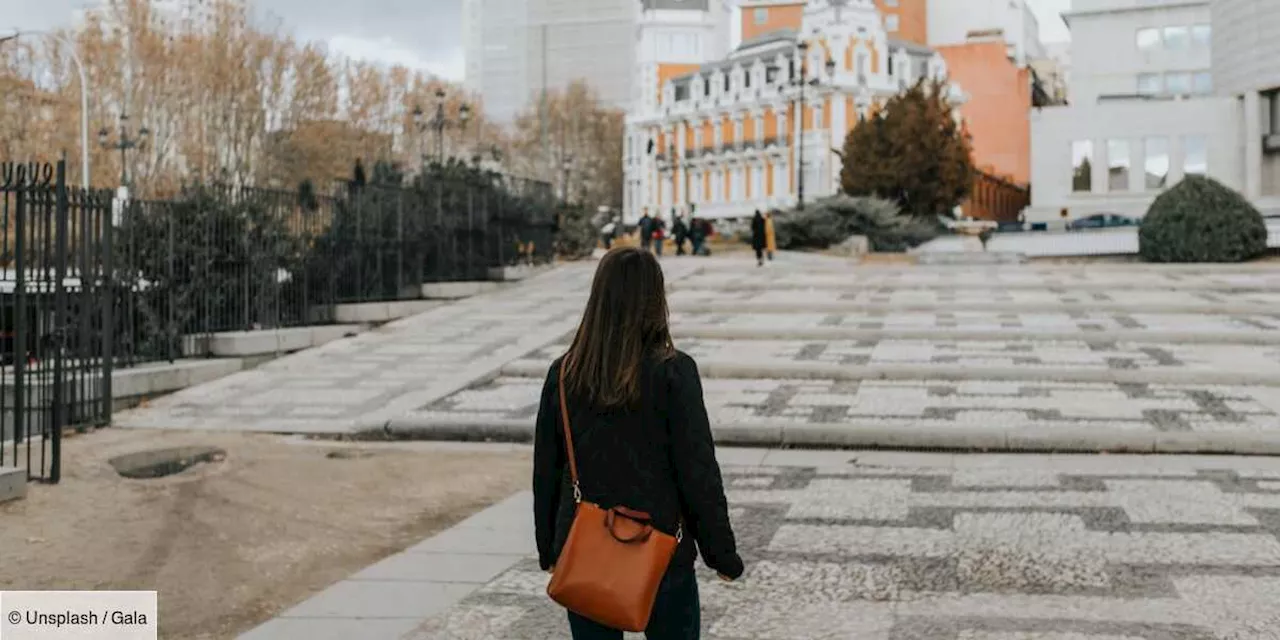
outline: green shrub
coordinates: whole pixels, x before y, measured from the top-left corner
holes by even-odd
[[[837,195],[820,201],[803,211],[792,211],[776,215],[775,226],[778,244],[780,249],[823,249],[839,244],[851,236],[867,236],[873,250],[890,252],[906,250],[936,237],[938,230],[936,221],[913,217],[902,213],[895,203],[880,198]]]
[[[1143,220],[1139,235],[1140,256],[1148,262],[1239,262],[1254,259],[1265,253],[1268,233],[1262,214],[1240,194],[1210,178],[1190,176],[1156,198]]]

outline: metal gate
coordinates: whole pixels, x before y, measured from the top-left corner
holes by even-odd
[[[0,466],[25,467],[28,479],[56,483],[60,478],[61,438],[66,427],[100,426],[110,422],[110,396],[112,316],[111,294],[111,200],[109,194],[67,188],[65,162],[52,163],[0,163],[0,357],[4,371],[0,381]]]

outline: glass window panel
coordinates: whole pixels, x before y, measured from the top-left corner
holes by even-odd
[[[1153,51],[1161,47],[1161,37],[1159,29],[1151,28],[1145,28],[1137,30],[1136,40],[1137,46],[1140,51]]]
[[[1185,136],[1183,140],[1183,166],[1185,175],[1196,175],[1203,176],[1207,175],[1207,138],[1203,136]]]
[[[1145,164],[1144,169],[1146,190],[1160,190],[1166,187],[1170,167],[1169,142],[1167,138],[1161,137],[1150,137],[1145,140]]]
[[[1190,36],[1192,45],[1198,48],[1208,49],[1211,45],[1212,31],[1210,25],[1204,24],[1200,25],[1193,25],[1190,30]]]
[[[1074,192],[1092,192],[1092,184],[1093,145],[1092,141],[1073,141],[1072,148],[1072,187]]]
[[[1167,73],[1164,79],[1166,92],[1177,95],[1184,95],[1192,93],[1192,74],[1185,72]]]
[[[1143,73],[1138,75],[1137,80],[1137,92],[1141,95],[1155,95],[1163,92],[1163,84],[1162,75],[1155,73]]]
[[[1131,160],[1130,155],[1130,140],[1109,140],[1107,144],[1108,160],[1108,190],[1112,192],[1125,191],[1129,189],[1130,166]]]
[[[1167,50],[1176,51],[1185,50],[1189,48],[1190,40],[1190,36],[1188,27],[1182,26],[1170,26],[1163,29],[1163,38],[1164,46]]]
[[[1193,74],[1192,85],[1193,93],[1200,95],[1206,95],[1211,94],[1213,90],[1212,75],[1210,71],[1204,71]]]

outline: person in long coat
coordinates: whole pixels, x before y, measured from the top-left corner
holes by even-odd
[[[765,215],[766,255],[769,261],[773,260],[774,255],[777,251],[777,243],[773,213],[768,211]]]
[[[756,254],[758,266],[763,266],[764,262],[764,252],[767,242],[767,226],[765,218],[759,210],[756,210],[751,223],[752,237],[752,246]]]

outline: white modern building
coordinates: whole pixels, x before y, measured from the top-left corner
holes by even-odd
[[[1072,32],[1070,105],[1043,109],[1032,113],[1032,205],[1026,214],[1030,222],[1058,221],[1103,212],[1142,216],[1155,196],[1190,173],[1208,174],[1235,188],[1241,188],[1240,123],[1234,101],[1213,95],[1211,64],[1212,29],[1209,0],[1074,0],[1071,10],[1063,16]]]
[[[1244,169],[1243,184],[1245,194],[1266,209],[1280,208],[1280,0],[1212,0],[1213,38],[1213,82],[1218,95],[1238,100],[1241,112],[1243,138],[1241,142]]]
[[[928,43],[932,46],[958,45],[968,43],[972,34],[1001,32],[1009,48],[1010,56],[1019,67],[1026,66],[1029,61],[1044,58],[1047,52],[1040,38],[1040,24],[1027,0],[929,0],[927,7]]]
[[[517,114],[531,106],[543,89],[560,89],[577,80],[586,81],[607,105],[625,110],[631,101],[636,57],[637,23],[642,4],[665,2],[681,6],[698,0],[593,0],[464,0],[464,41],[467,89],[481,95],[488,116],[500,122],[510,122]],[[728,48],[730,0],[712,0],[709,7],[716,22],[715,37],[719,46]]]

